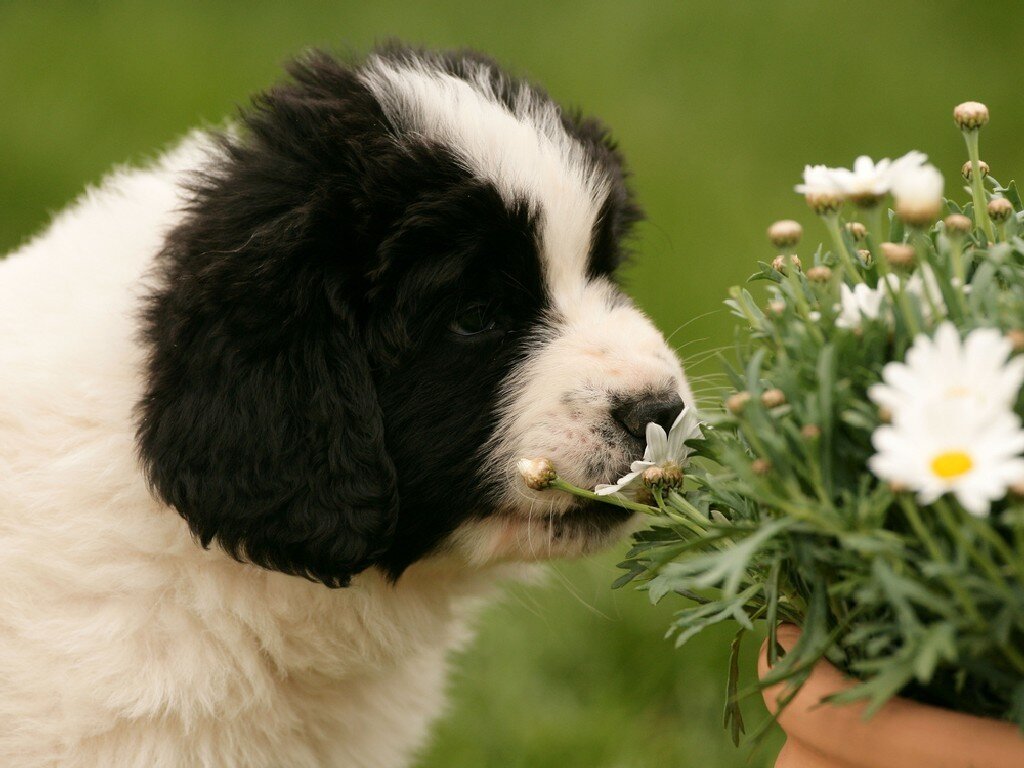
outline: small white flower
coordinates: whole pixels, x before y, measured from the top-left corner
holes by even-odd
[[[946,493],[953,493],[962,506],[974,515],[983,516],[988,514],[992,502],[1004,498],[1009,487],[1024,481],[1024,432],[1016,415],[1009,412],[999,412],[980,418],[963,408],[936,407],[934,402],[917,409],[910,417],[905,412],[899,423],[878,427],[871,440],[877,451],[868,461],[869,468],[878,477],[916,492],[919,504],[930,504]]]
[[[890,188],[895,178],[901,175],[913,172],[914,170],[925,166],[928,156],[920,151],[913,150],[893,161],[889,168],[889,174]]]
[[[702,436],[699,420],[695,408],[687,407],[679,414],[666,435],[664,427],[653,422],[647,424],[646,431],[647,445],[642,459],[632,462],[629,473],[620,478],[615,484],[600,484],[595,487],[595,493],[602,495],[622,494],[632,495],[643,486],[642,476],[646,469],[657,466],[662,467],[671,464],[684,469],[693,450],[685,445],[685,441]]]
[[[831,178],[845,196],[855,201],[866,203],[875,202],[891,190],[894,178],[898,175],[920,166],[927,160],[927,156],[917,151],[912,151],[895,160],[883,158],[876,163],[869,156],[863,155],[855,159],[852,169],[840,168],[826,169]]]
[[[1024,356],[1009,359],[1012,352],[1012,342],[996,329],[976,329],[970,332],[962,342],[955,326],[948,321],[940,325],[932,339],[920,334],[906,354],[905,362],[889,362],[882,371],[883,383],[872,386],[868,393],[872,401],[892,412],[894,423],[898,424],[905,418],[913,419],[918,409],[935,407],[934,413],[964,410],[981,421],[989,415],[1011,411],[1024,381]]]
[[[845,329],[852,329],[860,326],[864,318],[872,320],[878,319],[886,293],[881,281],[877,287],[872,288],[863,283],[857,284],[852,290],[844,283],[841,287],[839,314],[836,320],[836,326]]]
[[[833,195],[840,198],[843,193],[836,177],[835,170],[823,165],[805,165],[803,173],[803,184],[795,186],[795,191],[804,195]]]
[[[918,224],[930,221],[937,217],[941,209],[943,198],[944,180],[941,173],[931,164],[915,165],[909,163],[895,170],[892,179],[892,189],[897,213],[909,223]]]
[[[937,278],[928,265],[924,265],[902,283],[896,274],[889,273],[872,288],[865,284],[859,284],[852,289],[843,283],[840,288],[840,301],[836,323],[838,328],[851,329],[860,327],[864,319],[875,320],[880,319],[892,324],[891,296],[904,291],[916,297],[920,303],[922,315],[926,321],[931,321],[935,312],[944,317],[947,310]]]
[[[941,317],[946,315],[947,309],[937,277],[929,265],[925,264],[905,282],[904,290],[915,296],[919,299],[923,316],[925,320],[930,322],[933,317],[933,308]],[[893,274],[888,277],[898,280]]]

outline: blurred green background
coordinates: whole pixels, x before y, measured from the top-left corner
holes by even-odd
[[[1016,2],[741,2],[520,0],[514,3],[340,0],[123,2],[0,2],[0,253],[16,245],[115,163],[144,160],[195,125],[219,121],[280,75],[280,62],[309,45],[358,52],[389,36],[436,46],[476,46],[544,84],[558,98],[606,119],[631,162],[637,192],[649,215],[638,236],[639,259],[626,275],[631,290],[702,377],[714,369],[700,354],[729,342],[729,321],[720,304],[728,287],[747,278],[757,258],[771,258],[763,230],[774,218],[797,217],[813,242],[824,235],[792,190],[805,163],[849,165],[858,153],[892,157],[915,147],[928,153],[955,189],[964,149],[950,117],[953,105],[968,98],[987,102],[994,118],[983,134],[982,154],[1002,181],[1024,166],[1024,107],[1020,85],[1024,16]],[[418,765],[424,768],[483,766],[586,768],[770,766],[779,735],[752,756],[732,746],[720,723],[729,632],[712,632],[677,652],[661,637],[675,604],[650,608],[641,593],[609,590],[621,549],[599,559],[553,567],[547,586],[511,589],[505,600],[484,612],[478,642],[459,659],[452,680],[451,707]],[[758,722],[764,711],[752,701],[748,720]],[[745,650],[748,664],[757,648],[753,640]]]

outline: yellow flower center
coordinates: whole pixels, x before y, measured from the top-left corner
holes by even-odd
[[[968,453],[961,451],[947,451],[932,458],[931,467],[934,474],[943,479],[950,479],[958,477],[970,471],[973,466],[973,461]]]

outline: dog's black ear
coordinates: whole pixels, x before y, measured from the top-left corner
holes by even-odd
[[[314,57],[293,68],[294,81],[267,93],[245,117],[241,136],[224,139],[196,183],[185,219],[167,238],[154,291],[143,318],[149,354],[145,394],[139,405],[138,445],[152,488],[179,512],[205,547],[214,541],[235,558],[339,587],[376,561],[394,535],[398,505],[395,470],[384,445],[382,418],[359,321],[359,305],[364,206],[355,199],[365,183],[365,157],[374,155],[382,121],[378,107],[350,71],[325,57]]]

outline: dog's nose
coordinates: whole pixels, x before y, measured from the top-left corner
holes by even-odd
[[[667,395],[661,394],[655,396],[648,394],[635,399],[628,400],[612,409],[611,413],[614,419],[630,434],[642,440],[646,439],[646,426],[650,421],[662,426],[667,432],[684,407],[682,400],[678,393],[673,392]]]

